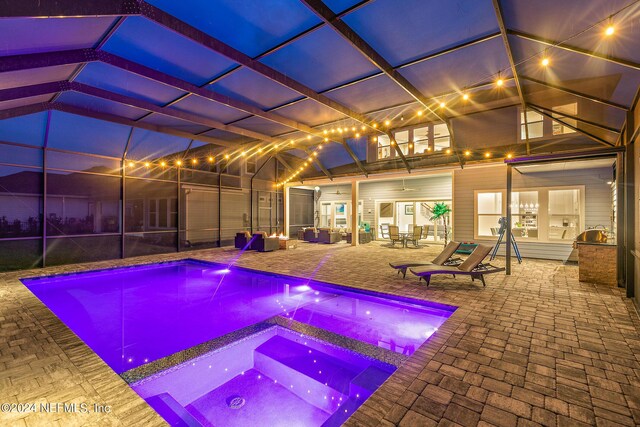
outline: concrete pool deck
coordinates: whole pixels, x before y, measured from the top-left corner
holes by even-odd
[[[299,243],[297,249],[267,253],[246,252],[237,259],[241,266],[319,280],[459,306],[457,312],[348,420],[347,425],[405,425],[409,426],[472,425],[526,426],[531,425],[640,425],[640,319],[621,289],[578,282],[578,268],[551,261],[527,260],[521,265],[515,264],[513,276],[488,275],[486,288],[466,277],[435,276],[429,289],[409,274],[403,281],[386,263],[402,259],[430,260],[442,248],[436,245],[418,250],[386,248],[376,242],[358,247]],[[0,413],[0,424],[24,426],[50,425],[164,425],[164,421],[116,374],[22,285],[18,278],[187,258],[226,262],[238,257],[238,250],[223,248],[20,271],[0,274],[0,403],[18,404],[63,403],[89,404],[90,413],[64,411],[44,413],[39,407]],[[109,405],[111,412],[93,412],[93,404]]]

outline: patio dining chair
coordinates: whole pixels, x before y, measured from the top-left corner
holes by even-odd
[[[414,226],[413,229],[413,233],[407,236],[406,240],[408,244],[408,242],[412,242],[415,248],[419,247],[419,241],[422,237],[422,231],[423,227],[421,226]]]
[[[380,229],[381,237],[384,239],[388,239],[390,238],[389,233],[389,224],[380,224]]]
[[[398,226],[394,225],[389,225],[389,237],[391,241],[392,247],[393,245],[394,247],[396,242],[401,242],[402,244],[402,239],[400,235],[399,228]]]

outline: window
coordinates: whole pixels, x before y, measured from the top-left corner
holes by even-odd
[[[433,126],[434,144],[434,151],[441,151],[450,147],[450,136],[448,128],[446,124],[442,123],[443,124],[437,124]]]
[[[148,226],[151,228],[177,228],[177,199],[149,199],[149,211]]]
[[[409,130],[404,130],[406,131],[400,131],[395,133],[394,136],[397,144],[401,151],[405,156],[409,155]]]
[[[391,157],[391,151],[390,140],[387,135],[381,135],[377,137],[378,147],[378,159],[386,159]]]
[[[539,204],[537,191],[527,191],[523,192],[516,192],[512,193],[512,232],[515,237],[534,239],[538,239],[538,214]]]
[[[540,114],[536,112],[531,110],[526,110],[526,122],[525,119],[525,115],[522,111],[520,112],[521,134],[521,140],[527,140],[527,129],[529,139],[541,138],[544,134],[544,117]]]
[[[340,228],[347,228],[347,203],[335,203],[335,227]]]
[[[584,228],[584,187],[556,187],[529,189],[513,192],[511,198],[511,209],[512,213],[511,226],[512,235],[517,241],[528,240],[535,240],[547,242],[566,243],[573,241]],[[476,192],[476,203],[475,238],[480,239],[487,237],[497,238],[500,230],[499,218],[506,216],[506,205],[502,204],[506,196],[506,190],[482,191]]]
[[[330,202],[328,203],[321,203],[320,222],[320,227],[330,227],[331,215],[331,204]]]
[[[252,156],[246,159],[245,164],[245,170],[246,174],[255,174],[256,170],[256,164],[257,162],[256,157]]]
[[[429,127],[422,127],[413,129],[413,134],[414,154],[418,155],[427,153],[430,151],[429,138]]]
[[[549,240],[566,240],[570,241],[574,240],[579,232],[581,232],[581,210],[580,189],[567,189],[565,190],[550,190],[549,193],[548,219],[549,223]]]
[[[503,192],[486,192],[486,193],[477,193],[477,206],[476,210],[477,214],[477,219],[476,234],[479,236],[497,236],[499,231],[499,220],[503,215]]]
[[[553,107],[553,110],[561,114],[552,113],[552,116],[574,127],[577,127],[577,121],[571,118],[567,118],[564,114],[575,117],[577,116],[577,103],[573,103],[564,105],[561,106]],[[559,135],[566,134],[575,133],[576,131],[567,126],[553,120],[553,135]]]

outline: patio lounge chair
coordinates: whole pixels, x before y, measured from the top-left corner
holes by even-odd
[[[494,247],[479,244],[476,248],[463,263],[457,266],[440,266],[434,265],[425,267],[413,268],[409,270],[414,274],[425,280],[429,287],[431,275],[444,274],[452,274],[454,279],[457,274],[471,276],[472,280],[480,279],[485,287],[484,275],[500,272],[506,269],[498,267],[489,264],[483,264],[482,262]]]
[[[260,252],[268,252],[280,249],[279,248],[279,237],[269,237],[265,232],[261,231],[253,234],[252,238],[251,249]]]
[[[318,233],[317,242],[322,243],[330,244],[337,243],[342,241],[342,236],[340,232],[325,228],[320,228],[322,229],[318,229]]]
[[[244,232],[240,232],[236,233],[235,239],[234,241],[234,245],[236,249],[246,249],[244,248],[250,249],[249,244],[249,243],[251,239],[251,235],[249,231],[242,231]]]
[[[398,274],[403,273],[403,278],[406,277],[406,272],[409,267],[413,267],[437,265],[439,266],[446,265],[455,265],[461,261],[458,259],[453,259],[452,257],[460,245],[459,242],[450,241],[443,251],[430,262],[420,261],[400,261],[389,263],[391,267],[398,270]]]

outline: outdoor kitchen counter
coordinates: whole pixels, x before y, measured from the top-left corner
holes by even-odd
[[[579,276],[579,281],[599,284],[603,284],[611,286],[617,286],[617,245],[612,243],[577,242],[578,248]]]

